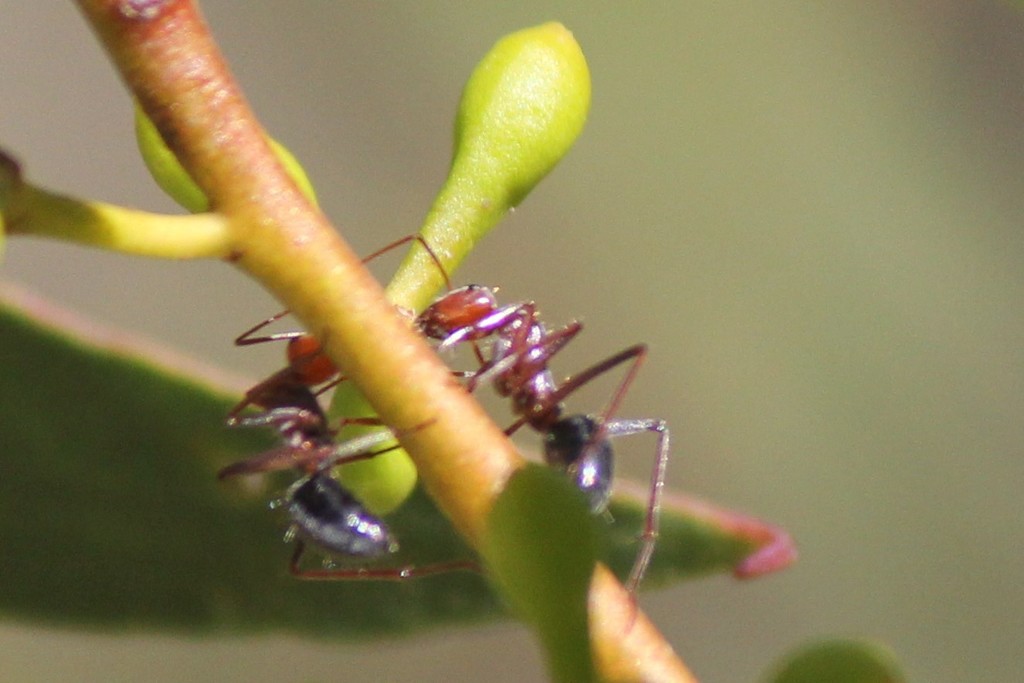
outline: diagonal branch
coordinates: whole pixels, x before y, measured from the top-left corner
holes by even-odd
[[[193,3],[186,0],[77,0],[81,8],[143,109],[211,202],[212,209],[227,218],[231,235],[231,260],[277,296],[320,339],[339,368],[363,391],[385,423],[406,429],[400,440],[415,462],[426,488],[455,526],[474,547],[480,548],[491,508],[509,476],[524,463],[520,455],[423,340],[395,312],[378,285],[324,217],[300,193],[268,147],[265,134],[251,112]],[[597,569],[591,596],[592,640],[600,670],[616,680],[694,680],[669,647],[607,570]],[[426,429],[407,428],[428,423]]]

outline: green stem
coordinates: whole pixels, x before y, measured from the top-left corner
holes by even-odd
[[[7,233],[59,239],[144,256],[177,259],[200,258],[225,258],[229,253],[230,237],[226,218],[217,214],[200,214],[189,216],[175,216],[155,214],[98,202],[88,202],[51,193],[25,184],[10,197],[4,213]]]

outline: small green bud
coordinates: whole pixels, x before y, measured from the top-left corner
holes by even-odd
[[[585,59],[571,32],[559,23],[553,22],[514,33],[500,40],[478,65],[465,87],[455,124],[455,149],[452,176],[467,175],[490,190],[493,201],[503,209],[518,204],[567,152],[582,130],[588,114],[591,94],[589,73]]]
[[[451,171],[420,231],[439,258],[449,275],[480,239],[547,174],[564,155],[581,132],[590,106],[590,79],[586,61],[570,31],[554,22],[516,32],[498,41],[473,72],[464,89],[455,122],[455,147]],[[368,461],[350,464],[340,469],[339,478],[376,512],[387,512],[406,498],[415,486],[415,471],[403,450],[395,450]],[[443,286],[443,275],[422,248],[413,248],[386,290],[391,303],[409,310],[421,311]],[[349,416],[363,414],[368,405],[350,386],[342,385],[335,394],[330,414]],[[372,480],[372,489],[364,488]]]
[[[829,681],[835,683],[903,683],[908,680],[894,654],[887,646],[867,640],[837,639],[811,643],[803,646],[786,657],[765,680],[774,683],[814,683],[820,681]]]
[[[582,51],[571,32],[556,22],[522,30],[500,39],[474,70],[464,89],[455,122],[454,154],[450,173],[420,231],[450,274],[478,241],[513,207],[517,205],[569,150],[585,124],[589,109],[591,89],[589,71]],[[394,304],[417,311],[428,305],[444,281],[422,249],[413,249],[387,290]]]
[[[160,188],[176,202],[191,213],[201,213],[209,210],[209,202],[204,193],[187,173],[173,153],[165,144],[156,127],[136,103],[135,110],[135,129],[137,143],[145,164]],[[316,202],[315,192],[304,170],[291,152],[277,141],[270,139],[269,144],[288,173],[299,188],[312,202]]]

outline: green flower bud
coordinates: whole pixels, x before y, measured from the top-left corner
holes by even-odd
[[[559,23],[550,23],[514,33],[498,41],[476,68],[464,88],[455,123],[455,147],[451,171],[420,231],[450,274],[475,244],[555,166],[580,134],[589,110],[590,80],[585,58],[570,32]],[[415,485],[415,471],[403,450],[395,450],[367,461],[347,465],[340,470],[338,477],[375,511],[383,513],[393,509],[407,497]],[[388,296],[393,303],[408,310],[421,311],[443,286],[443,275],[422,248],[413,248],[388,287]],[[368,409],[365,400],[350,387],[343,384],[335,394],[331,415],[363,415]]]
[[[14,159],[0,150],[0,256],[3,252],[6,229],[6,215],[9,207],[13,200],[14,193],[22,186],[22,182],[19,165]]]
[[[136,103],[135,110],[135,129],[137,143],[145,164],[160,188],[176,202],[191,213],[201,213],[209,210],[209,202],[204,193],[187,173],[173,153],[166,145],[155,126]],[[312,186],[302,167],[288,149],[271,138],[269,144],[288,173],[299,188],[312,202],[316,203],[316,196]]]
[[[589,110],[591,88],[589,72],[583,53],[569,30],[554,22],[516,32],[498,41],[478,65],[465,86],[455,122],[455,144],[451,171],[421,230],[449,274],[484,235],[542,179],[567,152],[581,132]],[[389,295],[396,304],[412,310],[422,310],[444,284],[440,273],[422,249],[414,249],[388,288]]]
[[[450,181],[459,181],[464,177],[489,194],[495,210],[504,210],[519,203],[567,152],[582,130],[590,105],[590,77],[585,58],[571,33],[563,25],[553,22],[512,34],[500,40],[479,64],[466,85],[455,123],[455,152]]]

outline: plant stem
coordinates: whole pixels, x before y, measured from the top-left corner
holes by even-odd
[[[381,288],[318,210],[303,197],[270,150],[265,135],[235,84],[193,4],[182,0],[143,3],[114,0],[81,0],[80,4],[145,111],[216,210],[227,217],[232,235],[231,260],[275,294],[324,344],[345,375],[361,388],[385,422],[405,431],[402,440],[408,450],[422,453],[417,464],[425,484],[460,531],[476,544],[482,532],[490,504],[509,474],[522,463],[519,455],[451,375],[448,369],[384,298]]]
[[[227,218],[231,235],[231,260],[271,291],[319,338],[342,372],[362,390],[384,422],[401,430],[399,439],[414,460],[424,485],[459,532],[477,549],[481,546],[491,508],[509,476],[524,463],[521,456],[419,335],[397,314],[380,287],[323,216],[300,193],[269,148],[266,137],[238,89],[193,3],[185,0],[77,0],[132,91],[169,146],[211,202],[213,209]],[[694,680],[608,571],[599,568],[590,599],[596,662],[616,680]]]
[[[54,238],[142,256],[177,259],[198,258],[222,258],[228,255],[230,243],[226,220],[220,214],[200,214],[189,216],[160,215],[98,202],[84,201],[52,193],[27,185],[23,185],[10,195],[5,211],[5,227],[8,234]]]

